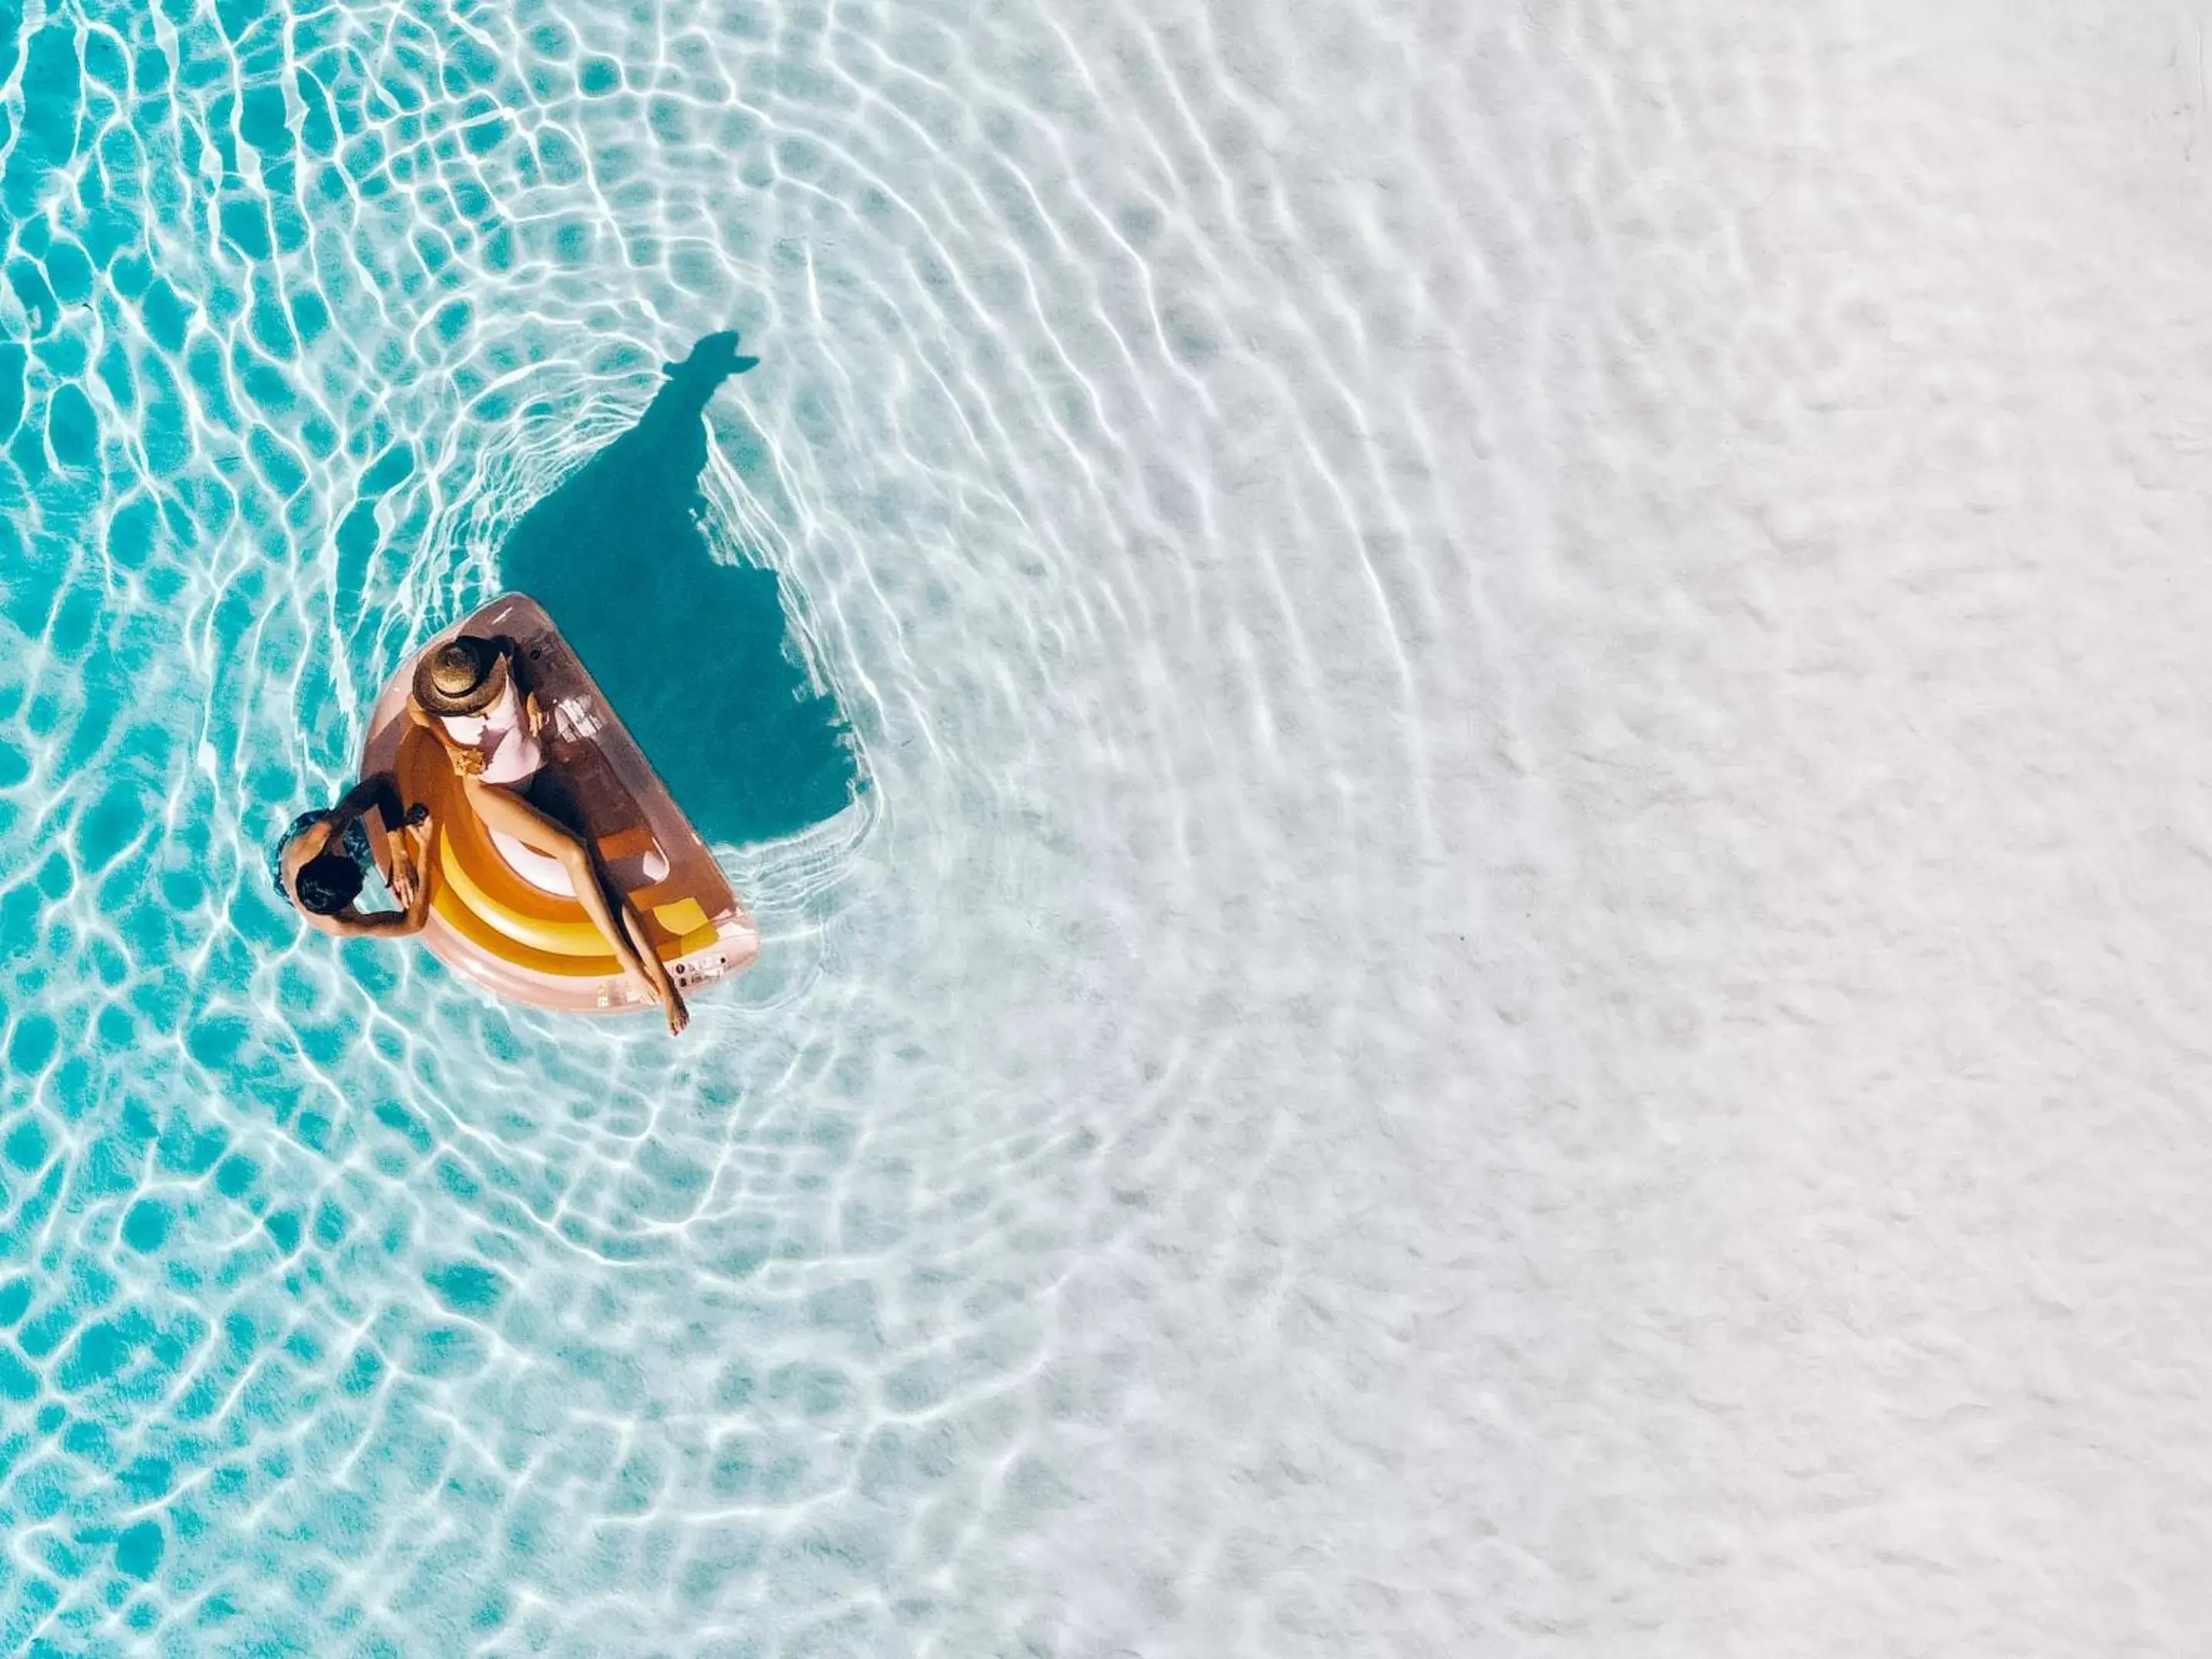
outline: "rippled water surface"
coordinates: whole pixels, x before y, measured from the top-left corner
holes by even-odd
[[[0,6],[0,1649],[43,1653],[1127,1656],[2134,1650],[2212,1617],[2200,1577],[2204,1425],[2183,1396],[2212,1266],[2191,1231],[2212,1173],[2166,1109],[2191,1073],[2196,798],[2128,794],[2211,702],[2186,563],[2207,524],[2201,41],[2185,23],[2079,31],[2059,9],[1792,9],[1086,0],[102,5]],[[281,824],[345,786],[374,692],[430,632],[505,586],[544,599],[635,721],[762,919],[761,965],[700,999],[686,1039],[497,1006],[416,951],[308,935],[269,892],[264,850]],[[2092,834],[2133,849],[2125,878],[2069,877],[2066,848]],[[730,327],[760,365],[729,378],[690,354]]]
[[[34,12],[5,44],[7,533],[0,694],[7,1022],[6,1645],[87,1651],[1073,1652],[1335,1640],[1355,1575],[1446,1546],[1433,1516],[1378,1538],[1337,1506],[1392,1483],[1404,1424],[1341,1392],[1347,1367],[1383,1386],[1408,1319],[1400,1262],[1437,1171],[1340,1158],[1451,1086],[1440,974],[1468,953],[1440,760],[1476,734],[1432,726],[1424,700],[1503,683],[1482,651],[1412,652],[1471,603],[1456,468],[1476,418],[1451,319],[1476,282],[1410,222],[1451,208],[1440,177],[1309,160],[1423,118],[1395,99],[1355,110],[1308,80],[1325,52],[1396,74],[1416,64],[1412,23],[1223,40],[1200,19],[966,7],[192,7]],[[432,629],[506,585],[544,597],[616,690],[679,692],[647,738],[707,823],[763,920],[765,959],[684,1041],[498,1007],[416,953],[307,935],[269,894],[262,849],[283,822],[344,786],[374,690]],[[667,362],[734,325],[763,366],[644,420]],[[1313,1558],[1298,1492],[1323,1490],[1357,1560]],[[1314,88],[1290,105],[1224,74],[1231,46]],[[1381,1625],[1447,1632],[1458,1616],[1422,1590]]]

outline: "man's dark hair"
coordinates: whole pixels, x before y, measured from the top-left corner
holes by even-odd
[[[294,886],[299,902],[306,910],[325,916],[335,915],[344,910],[358,895],[364,882],[362,870],[350,859],[328,852],[314,857],[299,870]]]

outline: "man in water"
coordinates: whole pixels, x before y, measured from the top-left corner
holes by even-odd
[[[432,833],[427,807],[419,805],[404,814],[393,776],[385,772],[361,781],[331,809],[307,812],[295,819],[277,844],[272,872],[279,896],[295,905],[310,925],[335,937],[406,937],[422,930],[429,908],[429,884],[418,872]],[[401,910],[362,912],[356,904],[371,868],[380,875]]]

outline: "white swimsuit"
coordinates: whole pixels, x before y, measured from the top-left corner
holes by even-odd
[[[526,782],[545,767],[545,757],[540,744],[526,728],[520,698],[511,679],[494,704],[479,714],[439,716],[452,739],[486,757],[480,780],[488,784],[514,786]],[[574,890],[561,860],[502,831],[492,831],[492,840],[513,869],[542,890],[557,895],[572,896]]]
[[[544,767],[544,757],[540,745],[526,727],[520,701],[511,678],[497,701],[478,714],[440,716],[447,731],[454,741],[484,756],[485,766],[479,775],[483,783],[511,786],[528,780]]]

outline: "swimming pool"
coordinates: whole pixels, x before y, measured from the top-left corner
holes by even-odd
[[[1295,1534],[1194,1484],[1190,1454],[1267,1469],[1292,1427],[1243,1403],[1301,1386],[1248,1346],[1282,1329],[1319,1365],[1407,1229],[1328,1166],[1436,1081],[1422,967],[1458,950],[1424,700],[1498,665],[1409,659],[1404,641],[1465,584],[1427,559],[1457,532],[1435,434],[1355,388],[1420,346],[1396,246],[1408,204],[1313,189],[1266,160],[1285,121],[1219,81],[1204,37],[1134,17],[919,9],[252,8],[55,9],[9,41],[7,199],[4,794],[9,1563],[3,1646],[101,1651],[1089,1652],[1181,1626],[1234,1644]],[[497,1006],[416,954],[305,934],[261,877],[266,839],[348,781],[368,701],[413,645],[502,586],[544,598],[624,708],[661,694],[657,746],[762,918],[766,953],[743,984],[702,998],[684,1043]],[[732,325],[763,366],[649,421],[663,364]],[[1467,392],[1449,361],[1431,361],[1425,410]]]
[[[2190,1209],[2202,1160],[2153,1104],[2188,1071],[2190,852],[2115,757],[2189,753],[2202,416],[2179,378],[2204,332],[2189,123],[2191,41],[1998,13],[1632,16],[1618,8],[1086,3],[43,4],[0,27],[0,1650],[48,1653],[1173,1656],[2106,1650],[2205,1613],[2185,1504],[2147,1471],[2203,1466],[2172,1368],[2110,1369],[2136,1308],[2185,1370],[2201,1247],[2142,1218]],[[496,1005],[417,952],[312,936],[268,892],[268,838],[346,785],[376,689],[436,629],[507,586],[543,599],[652,749],[761,921],[760,965],[698,1000],[686,1038]],[[2063,848],[2091,833],[2135,849],[2119,886],[2064,877]],[[663,374],[728,327],[762,362],[738,376]],[[2053,1078],[2099,1079],[2096,1116],[2027,1109]]]

